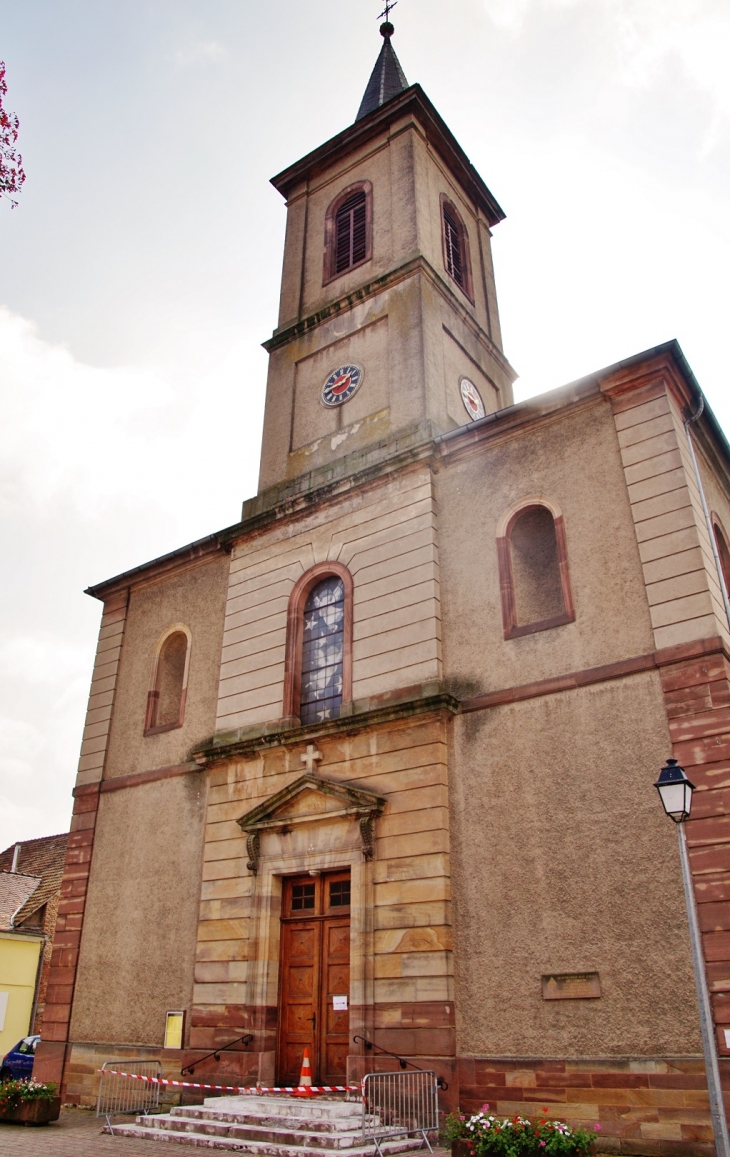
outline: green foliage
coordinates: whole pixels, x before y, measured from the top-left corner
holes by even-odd
[[[489,1112],[486,1104],[481,1112],[473,1115],[449,1114],[445,1123],[444,1133],[448,1141],[464,1140],[475,1157],[550,1157],[579,1157],[590,1152],[600,1125],[591,1130],[581,1128],[573,1129],[563,1122],[543,1116],[534,1121],[520,1116],[499,1118]],[[544,1108],[542,1113],[547,1114],[548,1110]]]
[[[53,1100],[57,1095],[57,1085],[52,1082],[45,1084],[23,1080],[10,1080],[0,1084],[0,1116],[6,1111],[14,1109],[19,1105],[29,1101],[42,1100]]]
[[[442,1130],[445,1141],[449,1144],[458,1139],[466,1139],[466,1135],[465,1124],[468,1118],[460,1114],[449,1113],[445,1119],[443,1130]]]

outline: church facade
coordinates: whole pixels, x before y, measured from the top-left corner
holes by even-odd
[[[719,1052],[729,1056],[723,1025],[730,1027],[729,711],[730,450],[676,342],[648,351],[541,397],[513,405],[513,372],[502,349],[489,239],[504,213],[424,92],[404,79],[385,24],[383,48],[355,124],[273,179],[288,208],[279,321],[271,339],[259,493],[244,503],[240,523],[90,589],[103,606],[36,1077],[63,1080],[67,1100],[91,1104],[100,1063],[118,1057],[159,1057],[169,1078],[198,1061],[195,1078],[268,1086],[295,1083],[308,1046],[316,1083],[344,1083],[395,1064],[388,1052],[435,1071],[448,1085],[444,1105],[554,1114],[602,1129],[600,1144],[646,1154],[714,1152],[675,834],[651,786],[668,755],[678,758],[698,788],[688,833]]]

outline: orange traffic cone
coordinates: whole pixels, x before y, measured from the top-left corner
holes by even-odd
[[[315,1095],[312,1090],[312,1084],[311,1067],[308,1047],[305,1047],[300,1075],[299,1088],[291,1095],[303,1097],[310,1097]]]

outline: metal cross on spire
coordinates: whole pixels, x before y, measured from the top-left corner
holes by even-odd
[[[382,12],[378,18],[379,19],[385,18],[385,22],[390,22],[390,13],[397,4],[398,0],[386,0],[384,11]]]

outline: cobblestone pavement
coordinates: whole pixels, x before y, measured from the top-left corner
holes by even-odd
[[[114,1154],[118,1157],[160,1157],[163,1153],[169,1157],[182,1157],[186,1154],[201,1153],[199,1149],[182,1145],[101,1134],[102,1121],[97,1119],[92,1110],[64,1109],[58,1122],[46,1126],[32,1127],[0,1123],[0,1156],[5,1157],[98,1157]],[[449,1157],[448,1150],[434,1148],[434,1157]]]
[[[169,1143],[141,1140],[103,1135],[101,1131],[103,1121],[96,1118],[93,1110],[63,1109],[59,1121],[45,1126],[32,1127],[0,1122],[0,1156],[5,1157],[85,1157],[104,1157],[108,1154],[115,1154],[119,1157],[152,1157],[163,1152],[173,1157],[184,1154],[188,1150],[180,1146],[174,1146],[172,1152]]]

